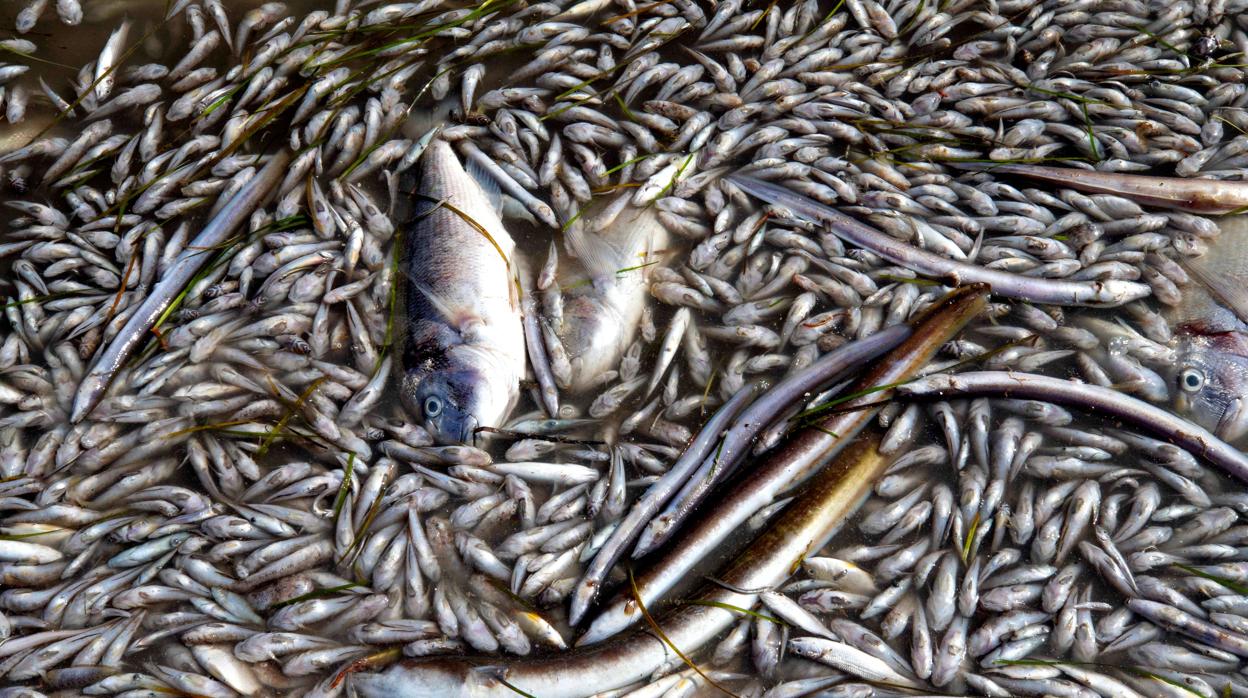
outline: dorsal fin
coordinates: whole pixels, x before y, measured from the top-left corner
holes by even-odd
[[[619,215],[606,230],[593,233],[584,231],[574,226],[567,231],[569,246],[580,261],[590,279],[595,280],[612,277],[619,273],[637,269],[651,261],[650,257],[655,252],[654,241],[667,232],[653,209],[631,207]]]

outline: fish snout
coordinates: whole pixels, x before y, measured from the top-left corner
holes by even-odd
[[[436,419],[426,419],[425,424],[426,428],[433,436],[435,441],[440,445],[448,446],[455,445],[473,445],[477,437],[476,434],[479,424],[478,420],[472,415],[465,412],[457,414],[445,414]]]

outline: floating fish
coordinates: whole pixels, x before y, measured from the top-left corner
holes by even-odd
[[[1209,242],[1208,251],[1198,257],[1181,261],[1181,265],[1191,278],[1174,304],[1166,308],[1166,317],[1176,332],[1177,360],[1165,368],[1174,389],[1174,409],[1231,443],[1248,435],[1248,294],[1244,290],[1248,281],[1248,250],[1242,241],[1248,230],[1248,216],[1228,215],[1215,220],[1222,233]],[[1117,194],[1146,205],[1204,214],[1226,214],[1240,210],[1248,201],[1248,187],[1243,182],[1145,176],[1026,165],[974,166],[998,174],[1019,175],[1091,192]]]
[[[1093,171],[1078,169],[1002,163],[958,163],[961,168],[987,171],[997,175],[1017,175],[1087,192],[1122,195],[1145,205],[1199,214],[1224,214],[1239,210],[1248,204],[1248,182],[1151,176]]]
[[[596,232],[573,228],[568,231],[568,242],[579,259],[579,269],[560,280],[563,291],[563,317],[558,327],[558,335],[568,355],[572,368],[572,391],[582,392],[593,386],[606,372],[614,368],[636,335],[647,298],[651,271],[661,260],[662,252],[668,241],[668,233],[653,207],[640,208],[629,206]]]
[[[1210,242],[1209,251],[1182,264],[1193,280],[1183,290],[1179,304],[1168,309],[1167,316],[1179,336],[1178,359],[1173,367],[1172,376],[1176,397],[1175,408],[1225,440],[1234,442],[1248,435],[1248,323],[1244,318],[1248,317],[1248,247],[1242,242],[1248,231],[1248,216],[1227,216],[1216,221],[1223,233]]]
[[[478,426],[499,426],[517,402],[520,381],[525,369],[525,347],[518,294],[512,262],[515,245],[499,218],[500,196],[486,176],[470,176],[446,141],[433,140],[419,161],[414,218],[406,233],[403,264],[406,280],[407,325],[402,352],[401,400],[410,413],[422,417],[437,441],[448,444],[470,442]]]

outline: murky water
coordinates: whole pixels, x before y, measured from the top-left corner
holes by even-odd
[[[794,560],[777,587],[709,612],[725,631],[679,655],[656,645],[634,597],[674,636],[735,559],[759,559],[755,535],[794,522],[796,507],[773,506],[706,551],[680,547],[719,520],[791,439],[883,358],[876,357],[803,394],[747,445],[751,456],[652,552],[625,541],[581,623],[568,619],[593,560],[637,502],[677,462],[718,408],[755,381],[772,387],[840,349],[923,315],[962,273],[923,273],[783,211],[768,211],[725,176],[744,173],[825,203],[940,259],[1025,277],[936,355],[927,372],[1028,372],[1109,388],[1238,439],[1239,329],[1192,321],[1228,315],[1226,298],[1200,290],[1200,260],[1235,257],[1210,218],[968,166],[985,160],[1235,181],[1243,165],[1244,92],[1236,48],[1248,45],[1235,7],[878,3],[741,4],[617,3],[361,5],[349,21],[327,3],[191,2],[167,20],[165,3],[89,2],[71,29],[51,1],[26,34],[37,50],[0,52],[0,64],[30,66],[6,83],[0,142],[4,316],[0,337],[0,674],[17,695],[322,695],[395,693],[365,676],[397,676],[406,691],[448,669],[463,694],[636,695],[1241,695],[1248,634],[1241,486],[1178,432],[998,392],[984,397],[885,397],[867,430],[888,461],[866,500],[824,548]],[[472,171],[492,163],[523,284],[545,363],[532,354],[508,418],[458,445],[439,445],[398,399],[402,371],[413,366],[404,293],[448,294],[412,286],[412,216],[461,201],[421,202],[415,170],[397,171],[433,123]],[[208,259],[126,358],[97,406],[72,419],[89,378],[145,300],[158,294],[182,257]],[[645,304],[636,330],[592,377],[562,345],[580,323],[615,331],[627,313],[610,305]],[[589,279],[593,246],[621,245],[637,212],[655,215],[669,238]],[[193,238],[266,176],[265,162],[292,156],[225,239],[198,250]],[[1111,307],[1089,309],[1035,301],[1053,282],[1122,290]],[[575,644],[585,634],[611,634],[628,666],[593,665]],[[167,74],[213,31],[230,36],[173,77]],[[123,23],[115,69],[93,65]],[[677,562],[690,568],[661,593],[656,571]],[[16,27],[23,2],[0,6],[0,27]],[[588,310],[571,300],[589,289],[611,299]],[[590,666],[571,690],[550,677]],[[507,667],[514,686],[493,684],[490,667]],[[705,462],[719,473],[712,435]],[[641,520],[661,521],[667,501]]]

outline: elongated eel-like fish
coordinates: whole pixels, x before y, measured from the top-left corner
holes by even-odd
[[[698,507],[715,486],[735,473],[763,431],[777,423],[777,415],[783,415],[800,402],[801,396],[816,394],[845,379],[896,346],[912,333],[913,327],[900,324],[882,329],[870,336],[842,346],[828,353],[805,369],[782,379],[742,414],[725,433],[714,453],[706,456],[696,472],[684,482],[681,489],[659,515],[653,518],[639,538],[632,555],[637,558],[657,548],[668,540],[692,511]]]
[[[941,344],[933,342],[940,337],[951,338],[987,304],[988,288],[975,283],[952,291],[915,322],[915,331],[898,348],[867,370],[844,394],[858,396],[837,407],[846,410],[822,418],[770,453],[727,489],[722,499],[694,524],[687,527],[674,545],[670,546],[653,566],[637,578],[639,593],[645,605],[656,603],[701,561],[735,533],[749,517],[825,467],[836,455],[879,411],[879,401],[887,400],[892,391],[877,389],[910,379],[927,362]],[[617,597],[592,623],[578,644],[600,642],[638,621],[642,616],[630,596]]]
[[[1045,401],[1108,416],[1146,429],[1185,449],[1244,482],[1248,482],[1248,455],[1222,440],[1204,428],[1166,410],[1108,388],[1034,374],[1009,371],[981,371],[958,374],[936,374],[897,388],[900,394],[910,397],[961,397],[992,396]]]
[[[830,231],[843,240],[868,250],[889,261],[935,279],[947,280],[955,284],[982,283],[990,285],[994,294],[1045,304],[1112,307],[1148,296],[1151,290],[1145,284],[1117,279],[1082,281],[1040,278],[1014,274],[954,260],[920,249],[892,237],[823,204],[773,183],[734,173],[727,178],[747,193],[768,203],[786,208],[801,218],[828,225]]]
[[[881,330],[870,336],[835,349],[804,369],[779,381],[753,403],[738,404],[743,397],[751,399],[758,386],[746,386],[716,413],[673,466],[639,498],[596,555],[576,588],[570,609],[570,621],[575,625],[583,617],[606,575],[630,543],[637,539],[644,526],[661,523],[667,539],[703,500],[714,486],[733,473],[746,456],[755,438],[780,415],[804,397],[832,384],[895,347],[913,331],[908,325],[898,324]],[[653,516],[669,499],[671,503],[660,517]]]
[[[290,154],[284,150],[273,155],[264,167],[238,191],[228,205],[221,209],[188,244],[169,271],[155,285],[122,329],[99,356],[83,379],[74,398],[71,414],[72,423],[81,422],[102,400],[110,383],[134,350],[148,338],[148,333],[178,295],[212,256],[204,251],[217,248],[258,208],[286,173],[286,167],[290,160]]]
[[[972,168],[998,174],[1013,174],[1083,191],[1121,195],[1143,204],[1198,214],[1222,214],[1248,207],[1248,182],[1174,177],[1164,177],[1104,172],[1079,169],[1003,163],[998,165],[986,164]]]
[[[879,434],[855,438],[876,411],[868,408],[851,414],[859,415],[860,427],[837,438],[809,428],[779,450],[781,455],[760,468],[760,472],[810,476],[796,500],[719,576],[727,585],[711,587],[700,594],[701,601],[748,608],[756,602],[757,593],[734,591],[776,587],[789,577],[797,562],[821,549],[867,495],[888,461],[878,453]],[[364,698],[450,698],[511,697],[525,694],[547,698],[580,698],[649,679],[658,668],[676,659],[669,646],[650,632],[640,631],[614,643],[540,659],[440,658],[402,662],[379,674],[353,676],[354,688]],[[956,290],[936,305],[917,326],[914,335],[886,358],[861,382],[868,387],[910,378],[986,304],[987,292],[981,285]],[[689,603],[658,621],[671,644],[687,655],[699,649],[738,620],[735,613],[723,607]],[[736,519],[738,511],[755,512],[754,502],[730,498],[717,514]],[[913,679],[899,675],[892,681],[917,687]],[[843,423],[842,414],[823,421]]]
[[[476,698],[530,695],[545,698],[577,698],[647,680],[662,665],[678,659],[669,647],[653,633],[641,631],[615,643],[539,659],[504,659],[486,656],[475,660],[454,658],[406,661],[380,674],[352,676],[357,693],[365,698]],[[820,478],[816,479],[721,577],[727,583],[745,590],[782,584],[794,568],[792,562],[817,553],[843,519],[860,492],[865,494],[889,461],[878,453],[879,434],[856,440]],[[693,653],[738,620],[734,612],[701,603],[749,608],[756,603],[757,594],[738,593],[723,587],[712,587],[701,593],[699,605],[687,605],[657,621],[674,646],[686,654]]]
[[[689,476],[698,463],[713,449],[721,433],[741,411],[747,407],[761,388],[761,383],[755,382],[743,387],[713,415],[671,468],[636,501],[595,555],[577,586],[570,605],[569,622],[574,625],[580,622],[606,577],[627,547],[663,504]]]

